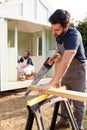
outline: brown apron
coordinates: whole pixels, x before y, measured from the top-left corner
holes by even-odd
[[[65,75],[64,76],[61,81],[61,85],[65,85],[68,90],[72,90],[82,92],[86,92],[87,84],[87,61],[84,63],[83,64],[78,61],[78,59],[74,58],[71,63],[70,66],[67,71]],[[79,128],[83,130],[82,121],[84,116],[85,110],[85,103],[73,100],[73,104],[75,109],[74,110],[74,115],[75,117]],[[62,56],[64,52],[64,49],[63,45],[58,44],[58,53],[59,51]],[[61,103],[61,113],[64,115],[68,114],[66,112],[66,110],[63,103]],[[67,122],[67,119],[66,121],[63,117],[59,120],[63,123]]]

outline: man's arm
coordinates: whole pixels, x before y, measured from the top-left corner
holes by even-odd
[[[57,52],[55,52],[53,56],[49,58],[48,62],[49,64],[53,64],[57,58],[58,59],[60,60],[61,57],[59,53]]]
[[[65,50],[62,58],[60,63],[59,63],[57,68],[56,71],[56,72],[52,80],[47,84],[40,86],[39,91],[42,92],[47,89],[52,88],[50,87],[55,87],[59,82],[65,74],[67,71],[70,65],[70,64],[72,61],[77,51],[75,50]]]
[[[65,51],[61,60],[61,61],[58,66],[54,77],[53,78],[50,83],[52,84],[50,85],[56,85],[58,81],[59,83],[59,79],[60,81],[63,76],[64,76],[68,69],[70,65],[70,64],[72,61],[76,53],[76,50],[65,50]]]
[[[21,57],[22,58],[18,59],[18,61],[16,62],[21,63],[23,62],[23,58]]]

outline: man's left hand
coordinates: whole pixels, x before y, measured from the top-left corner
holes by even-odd
[[[45,91],[47,89],[53,88],[53,87],[49,82],[48,84],[44,84],[39,86],[39,92],[41,93]]]

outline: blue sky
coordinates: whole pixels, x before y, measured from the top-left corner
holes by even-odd
[[[60,9],[65,9],[70,12],[73,19],[76,20],[81,20],[85,17],[87,16],[87,0],[47,0],[47,1],[51,6],[54,10],[59,8]]]

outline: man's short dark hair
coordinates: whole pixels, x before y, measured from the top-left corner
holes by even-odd
[[[66,26],[66,24],[70,23],[70,13],[68,11],[60,9],[58,9],[50,16],[49,21],[51,24],[61,24],[63,28],[64,27]]]

